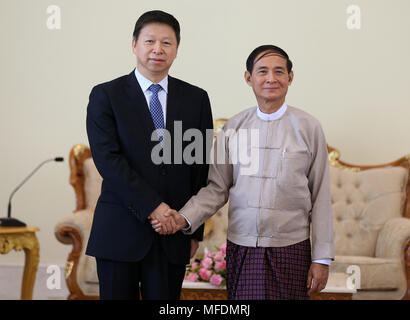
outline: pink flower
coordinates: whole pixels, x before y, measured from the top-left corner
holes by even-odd
[[[215,265],[215,269],[216,271],[220,271],[226,269],[226,261],[224,260],[220,262],[216,262]]]
[[[193,282],[197,282],[199,277],[197,273],[190,273],[188,276],[188,280]]]
[[[199,273],[199,275],[203,280],[208,281],[210,279],[212,272],[211,270],[208,270],[204,268],[201,268],[198,273]]]
[[[224,253],[221,251],[219,251],[215,254],[214,259],[217,261],[222,261],[224,258]]]
[[[212,258],[213,256],[213,252],[209,251],[205,253],[204,258]]]
[[[221,276],[218,274],[214,274],[210,279],[210,283],[215,286],[219,286],[222,282],[223,280],[222,276]]]
[[[226,241],[220,248],[223,254],[226,254]]]
[[[199,266],[198,262],[194,262],[193,264],[192,262],[191,269],[195,269]]]
[[[211,258],[204,258],[201,262],[200,266],[201,265],[204,268],[208,269],[212,266],[213,262]]]

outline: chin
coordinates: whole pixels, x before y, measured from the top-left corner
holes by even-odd
[[[152,72],[157,72],[155,73],[164,72],[162,71],[166,70],[166,68],[158,66],[156,67],[151,67],[149,70]]]
[[[281,96],[274,95],[270,96],[267,96],[263,98],[266,99],[268,101],[277,101],[282,99],[283,97]]]

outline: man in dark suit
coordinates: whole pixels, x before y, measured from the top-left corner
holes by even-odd
[[[96,257],[101,299],[139,299],[139,294],[144,299],[179,299],[186,266],[196,251],[203,235],[203,225],[192,237],[179,233],[159,236],[151,227],[150,219],[160,220],[171,233],[174,221],[166,212],[171,208],[178,210],[206,184],[208,169],[205,151],[201,160],[193,164],[177,161],[184,148],[192,141],[184,141],[174,128],[176,122],[182,129],[182,133],[189,129],[200,130],[204,138],[202,147],[206,145],[206,129],[212,129],[212,117],[209,99],[206,91],[168,75],[168,71],[176,57],[180,38],[179,22],[171,15],[161,11],[151,11],[143,14],[136,23],[133,35],[132,47],[137,59],[137,68],[129,74],[96,86],[92,89],[87,110],[87,131],[94,162],[103,179],[101,194],[97,203],[86,254]],[[158,164],[153,158],[158,145],[163,147],[160,156],[167,152],[172,161]]]

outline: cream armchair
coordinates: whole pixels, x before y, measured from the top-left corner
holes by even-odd
[[[90,150],[87,146],[81,145],[76,145],[71,150],[69,155],[70,175],[70,183],[74,188],[76,199],[76,207],[73,213],[61,219],[55,226],[55,235],[58,240],[64,244],[72,245],[72,251],[69,255],[66,263],[65,274],[66,281],[70,294],[68,299],[72,300],[99,299],[99,292],[98,279],[96,273],[96,263],[94,258],[84,254],[90,233],[93,216],[93,212],[100,193],[102,180],[93,162]]]
[[[335,273],[346,273],[350,265],[358,266],[360,271],[360,286],[352,299],[401,299],[410,297],[410,178],[410,156],[404,157],[392,163],[376,166],[356,166],[340,161],[338,150],[329,147],[332,206],[335,236],[335,250],[336,256],[330,270]],[[93,162],[89,148],[78,144],[70,151],[70,183],[74,188],[77,202],[75,211],[62,219],[55,225],[55,234],[58,240],[65,244],[72,245],[73,249],[67,260],[66,271],[66,279],[70,294],[69,299],[98,299],[98,282],[95,259],[84,254],[90,231],[94,208],[99,195],[102,180]],[[212,250],[226,241],[227,219],[227,205],[206,222],[204,240],[197,255],[201,254],[205,247]]]
[[[335,247],[335,260],[332,264],[330,272],[346,272],[349,266],[358,266],[360,271],[360,286],[352,299],[410,299],[410,193],[410,155],[391,163],[375,166],[357,166],[340,161],[340,153],[335,149],[328,146],[330,165],[332,210],[334,225]]]

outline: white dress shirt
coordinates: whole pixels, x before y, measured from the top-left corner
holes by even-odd
[[[151,100],[153,94],[149,89],[150,86],[155,83],[144,77],[141,73],[138,72],[137,68],[135,68],[135,75],[140,86],[145,96],[147,102],[148,108],[149,108]],[[164,122],[164,127],[166,123],[166,114],[168,87],[168,74],[166,77],[161,80],[161,81],[157,83],[160,85],[162,89],[158,93],[158,97],[162,107]]]
[[[268,121],[275,120],[279,119],[285,113],[287,109],[287,105],[285,102],[278,110],[270,114],[264,113],[260,110],[259,105],[257,109],[257,114],[260,119]]]

